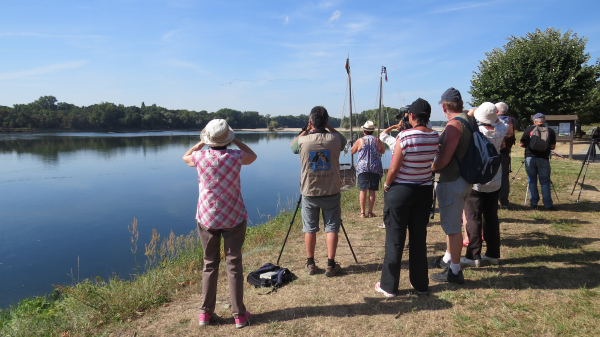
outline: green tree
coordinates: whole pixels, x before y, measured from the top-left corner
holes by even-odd
[[[276,121],[271,121],[268,126],[268,130],[270,131],[274,131],[278,129],[279,127],[279,123]]]
[[[570,30],[563,34],[559,31],[549,27],[546,31],[537,30],[522,37],[512,36],[506,39],[510,41],[501,48],[497,48],[486,54],[487,58],[481,61],[477,71],[473,74],[470,93],[473,97],[472,106],[477,106],[486,101],[496,102],[505,101],[510,107],[510,113],[526,125],[530,125],[530,115],[540,112],[548,114],[576,114],[580,116],[582,124],[600,120],[600,107],[592,105],[592,101],[598,99],[597,81],[600,76],[599,58],[594,65],[587,65],[590,55],[584,51],[587,39],[579,37]]]

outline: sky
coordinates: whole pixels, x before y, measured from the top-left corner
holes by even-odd
[[[421,97],[432,105],[432,120],[444,120],[439,101],[442,93],[451,86],[460,90],[466,103],[470,101],[470,81],[485,53],[503,46],[510,36],[524,36],[537,28],[544,30],[549,27],[573,32],[588,39],[586,49],[592,65],[600,56],[600,1],[510,0],[464,2],[431,0],[407,1],[203,1],[187,0],[11,1],[5,0],[0,3],[0,105],[26,104],[46,95],[53,95],[60,101],[82,106],[105,102],[135,106],[156,104],[169,109],[205,110],[211,112],[224,108],[274,115],[308,114],[313,106],[322,105],[335,117],[348,116],[346,59],[350,57],[355,112],[377,108],[381,67],[386,65],[389,81],[384,83],[384,105],[399,108]]]

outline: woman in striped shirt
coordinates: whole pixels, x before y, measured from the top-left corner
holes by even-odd
[[[387,297],[395,297],[398,288],[402,255],[408,230],[410,244],[409,251],[409,274],[411,286],[420,294],[427,294],[429,281],[428,274],[426,238],[427,233],[426,228],[428,223],[433,194],[433,187],[431,165],[438,152],[439,133],[426,127],[431,113],[431,107],[427,101],[419,98],[410,105],[408,114],[409,122],[413,128],[401,132],[397,137],[396,144],[384,188],[385,192],[384,220],[386,227],[385,255],[382,270],[381,281],[375,285],[376,290],[382,293]]]

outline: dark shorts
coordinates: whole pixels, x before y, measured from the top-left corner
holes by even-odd
[[[364,172],[359,174],[358,179],[358,184],[359,188],[361,191],[368,190],[379,191],[380,175],[375,173],[369,172]]]

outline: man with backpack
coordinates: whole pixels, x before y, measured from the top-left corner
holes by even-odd
[[[436,191],[441,225],[447,236],[447,247],[445,255],[434,261],[434,266],[445,269],[442,273],[431,274],[430,279],[439,282],[465,283],[460,261],[462,250],[462,217],[464,204],[472,189],[472,184],[466,181],[461,175],[458,162],[464,159],[472,137],[471,129],[476,126],[474,119],[463,112],[463,102],[460,92],[454,88],[449,88],[442,96],[440,103],[445,116],[449,121],[439,139],[440,145],[440,151],[432,165],[432,169],[436,174]],[[470,124],[468,127],[465,122]]]
[[[547,210],[554,210],[551,192],[551,171],[549,159],[550,151],[555,149],[556,143],[556,136],[554,130],[545,125],[546,122],[545,115],[541,113],[536,113],[533,117],[534,125],[526,128],[520,141],[520,146],[525,148],[525,167],[528,177],[530,200],[530,205],[533,209],[537,209],[538,202],[540,201],[537,185],[538,176],[541,187],[544,207]]]
[[[509,107],[505,102],[500,102],[495,104],[497,111],[497,117],[508,126],[508,131],[502,142],[500,149],[501,158],[502,162],[501,166],[502,176],[499,194],[500,207],[503,209],[508,209],[510,188],[509,176],[511,169],[511,152],[512,146],[516,143],[515,132],[519,126],[516,119],[507,115]]]

